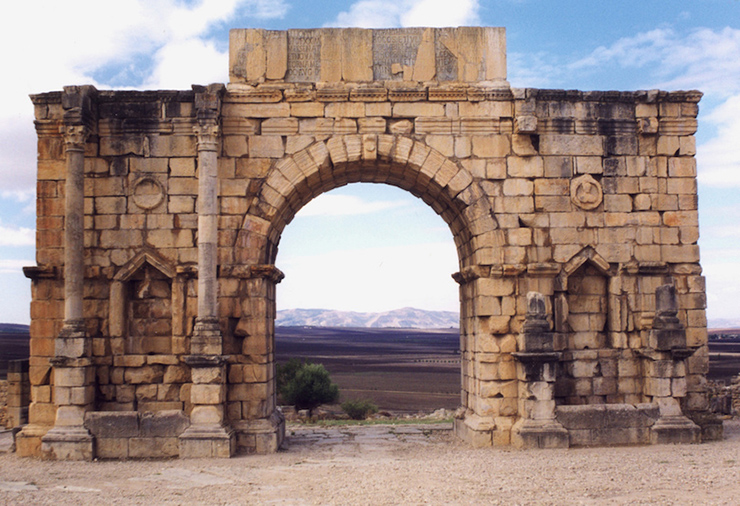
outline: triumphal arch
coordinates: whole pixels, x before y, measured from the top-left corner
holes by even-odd
[[[101,91],[85,85],[33,96],[38,137],[37,265],[24,269],[33,282],[30,377],[32,388],[29,423],[16,438],[19,453],[61,459],[231,456],[237,452],[275,452],[284,438],[284,420],[276,404],[273,348],[276,286],[284,276],[275,264],[281,233],[302,206],[323,192],[353,182],[385,183],[405,189],[426,202],[450,226],[459,256],[461,376],[461,407],[454,423],[457,435],[472,444],[547,447],[699,441],[721,435],[721,427],[708,418],[705,385],[708,364],[704,280],[699,263],[695,142],[699,92],[597,92],[511,88],[506,79],[505,31],[501,28],[232,30],[230,36],[230,82],[177,91]]]

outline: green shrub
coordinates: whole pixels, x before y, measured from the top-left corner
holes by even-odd
[[[362,420],[367,418],[368,416],[377,412],[378,408],[371,400],[364,399],[360,400],[348,400],[341,404],[342,410],[351,418],[357,420]]]
[[[307,409],[310,417],[314,408],[322,404],[334,403],[339,398],[339,390],[337,385],[332,383],[328,372],[322,364],[307,363],[300,366],[292,378],[287,381],[281,393],[283,398],[287,403],[295,406],[297,410]]]

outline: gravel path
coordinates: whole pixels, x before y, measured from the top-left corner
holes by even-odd
[[[237,457],[227,460],[184,460],[68,463],[23,459],[11,454],[0,454],[0,504],[235,504],[568,504],[740,504],[740,421],[725,421],[725,441],[698,445],[627,447],[522,451],[503,449],[473,449],[455,439],[445,425],[347,427],[324,429],[289,426],[289,448],[274,455]]]

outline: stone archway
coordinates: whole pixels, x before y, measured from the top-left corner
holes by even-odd
[[[624,443],[695,442],[722,432],[709,416],[705,382],[708,360],[704,283],[699,262],[695,146],[699,92],[589,92],[511,88],[506,81],[504,29],[465,27],[388,30],[334,29],[274,31],[232,30],[229,85],[198,86],[186,91],[100,91],[85,85],[33,96],[39,142],[37,265],[24,270],[33,281],[29,423],[16,439],[20,454],[66,459],[233,455],[235,451],[274,452],[283,440],[284,422],[275,405],[273,345],[276,285],[283,275],[274,265],[281,232],[301,207],[318,194],[351,182],[373,181],[395,185],[423,199],[449,225],[458,251],[461,309],[462,407],[454,426],[458,436],[475,445],[561,446]],[[162,291],[139,290],[136,304],[168,324],[124,349],[125,286],[153,283]],[[562,363],[573,372],[558,382]],[[569,278],[585,290],[568,291]]]
[[[483,266],[501,262],[503,237],[496,222],[491,202],[469,172],[424,143],[402,135],[331,136],[327,141],[319,141],[292,155],[279,160],[253,199],[234,247],[236,262],[258,262],[263,271],[280,272],[273,268],[281,232],[303,206],[320,194],[348,183],[369,182],[390,184],[408,191],[423,200],[443,218],[452,232],[458,253],[460,272],[477,272]],[[477,290],[463,281],[460,288],[462,368],[461,405],[475,414],[474,407],[480,405],[474,379],[477,343],[491,339],[478,321],[479,313],[487,321],[488,312],[480,302],[476,304]],[[238,331],[249,343],[249,336],[260,336],[257,350],[274,350],[275,283],[281,279],[280,274],[262,282],[259,291],[247,288],[256,281],[245,281],[245,287],[251,296],[243,300],[243,315],[237,326]],[[267,360],[265,376],[272,377],[269,369],[274,365]],[[269,389],[274,404],[275,387],[272,383]],[[247,356],[253,350],[248,344],[243,349]],[[490,438],[490,428],[486,428],[484,438]],[[454,278],[460,281],[465,278],[458,273]],[[470,439],[468,434],[461,430],[461,435]],[[255,298],[254,293],[266,294]],[[512,403],[509,412],[515,413]]]

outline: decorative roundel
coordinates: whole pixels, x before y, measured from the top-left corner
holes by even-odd
[[[595,180],[592,176],[587,174],[579,177],[571,181],[571,199],[574,204],[580,208],[586,210],[591,210],[597,208],[601,203],[603,199],[603,191],[599,182]]]
[[[132,195],[134,203],[140,208],[147,210],[157,207],[164,200],[164,189],[161,183],[157,180],[151,177],[143,177],[134,184]]]

